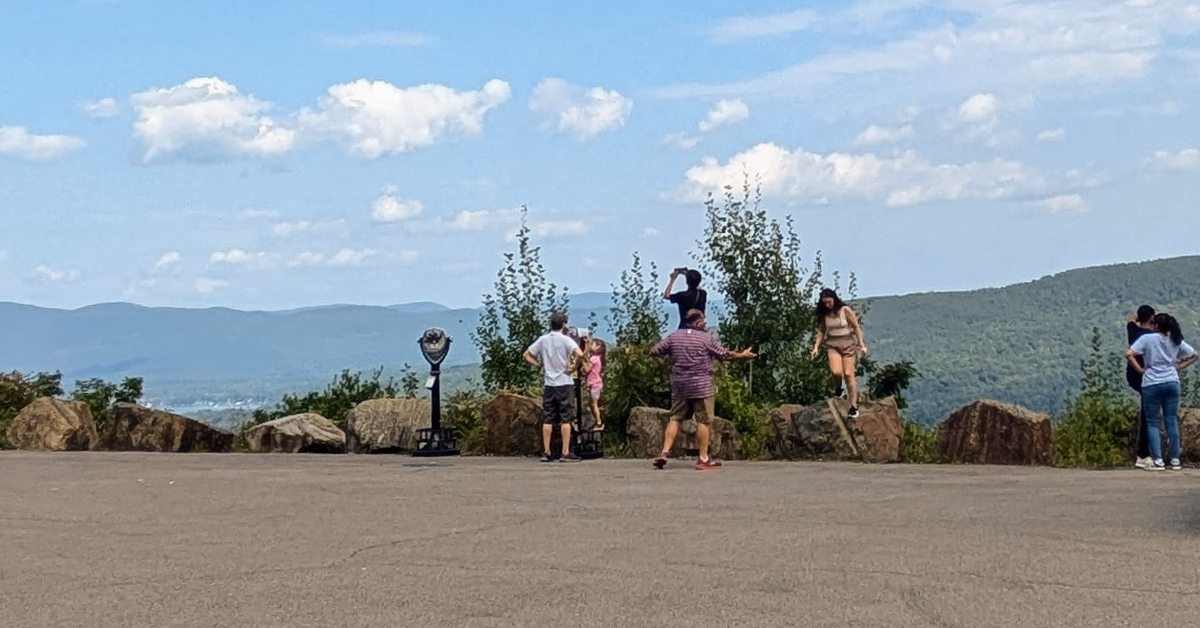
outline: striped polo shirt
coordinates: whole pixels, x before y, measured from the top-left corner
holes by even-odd
[[[658,343],[651,351],[652,355],[658,357],[668,357],[672,360],[671,379],[673,397],[685,399],[700,399],[715,396],[716,391],[713,379],[713,367],[715,362],[725,358],[729,352],[709,332],[687,328],[677,330]]]

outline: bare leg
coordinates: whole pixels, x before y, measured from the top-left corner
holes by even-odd
[[[709,452],[710,436],[710,430],[708,425],[704,423],[697,423],[696,429],[697,441],[699,452],[699,460],[706,461],[710,460]]]
[[[542,429],[543,453],[548,456],[551,452],[551,440],[553,427],[551,423],[545,422]]]
[[[571,435],[572,425],[567,422],[561,423],[562,449],[562,456],[565,457],[570,454]]]
[[[594,426],[598,429],[603,427],[603,422],[601,417],[599,403],[597,398],[593,397],[591,401],[592,414],[594,422]]]
[[[852,357],[844,357],[842,361],[844,378],[846,383],[848,398],[850,407],[858,407],[858,389],[855,372],[856,370],[856,358]]]
[[[669,422],[665,430],[664,435],[662,451],[664,455],[668,454],[672,448],[678,432],[679,425],[679,421],[673,418]]]
[[[845,381],[845,369],[842,355],[833,349],[827,351],[830,371],[834,378]],[[846,391],[849,395],[849,390]]]

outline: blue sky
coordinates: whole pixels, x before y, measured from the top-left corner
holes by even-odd
[[[667,268],[687,263],[702,228],[703,196],[750,173],[761,179],[765,206],[776,216],[792,215],[809,255],[820,249],[828,268],[856,272],[865,295],[1002,285],[1078,266],[1192,254],[1200,227],[1200,0],[758,2],[749,13],[718,2],[615,2],[564,9],[562,3],[230,2],[7,2],[0,28],[0,299],[61,307],[121,300],[153,305],[280,308],[336,302],[386,304],[422,300],[474,306],[511,242],[517,207],[525,203],[551,278],[575,291],[608,290],[635,251]]]

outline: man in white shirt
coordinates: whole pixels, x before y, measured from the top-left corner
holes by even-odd
[[[524,359],[534,367],[542,369],[544,378],[542,435],[543,439],[543,462],[549,462],[553,459],[551,451],[551,440],[554,424],[560,425],[562,440],[562,456],[559,460],[564,462],[580,460],[570,451],[571,433],[571,421],[574,398],[574,381],[570,374],[573,362],[582,358],[582,352],[577,343],[565,333],[567,318],[564,313],[556,312],[550,318],[551,331],[538,338],[524,353]]]

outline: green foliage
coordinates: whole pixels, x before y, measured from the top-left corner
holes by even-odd
[[[1056,465],[1065,466],[1102,467],[1123,465],[1127,459],[1127,446],[1130,433],[1130,419],[1138,413],[1136,407],[1122,391],[1124,384],[1122,376],[1124,359],[1117,359],[1104,349],[1103,338],[1099,328],[1092,328],[1089,354],[1080,367],[1082,378],[1080,392],[1066,412],[1058,419],[1055,432]]]
[[[462,389],[450,393],[443,401],[442,421],[445,426],[456,428],[460,450],[465,454],[478,454],[483,452],[483,409],[489,397],[482,392],[472,389]]]
[[[941,461],[936,452],[937,432],[937,427],[931,426],[908,420],[903,420],[903,450],[900,457],[905,463],[924,464],[933,463]]]
[[[1200,377],[1194,367],[1181,373],[1181,391],[1180,406],[1190,408],[1200,408]]]
[[[662,299],[656,288],[659,279],[656,267],[652,263],[648,271],[644,270],[639,256],[635,252],[631,267],[621,273],[620,282],[613,287],[613,304],[606,320],[615,337],[615,343],[607,352],[604,376],[605,387],[602,411],[606,426],[606,435],[612,435],[619,440],[623,439],[630,409],[638,406],[669,407],[670,401],[669,373],[661,361],[650,356],[650,350],[660,338],[666,326],[667,316],[662,306]]]
[[[422,386],[422,382],[408,362],[404,363],[400,381],[400,385],[403,396],[409,398],[416,398],[421,394]]]
[[[93,378],[75,381],[75,388],[71,394],[71,399],[83,403],[89,407],[98,428],[103,426],[108,420],[114,403],[136,403],[143,397],[143,379],[139,377],[126,377],[117,385],[99,378]]]
[[[753,459],[763,456],[769,427],[769,409],[763,404],[754,400],[747,382],[742,379],[736,368],[736,363],[724,362],[719,364],[714,375],[714,382],[717,388],[715,403],[715,414],[732,422],[740,437],[740,455],[747,459]]]
[[[728,187],[721,203],[710,197],[706,202],[707,223],[697,258],[724,298],[724,307],[718,318],[721,338],[731,349],[754,348],[760,357],[753,364],[740,364],[734,367],[750,385],[755,398],[771,402],[813,403],[828,394],[829,378],[823,360],[810,358],[814,327],[814,294],[820,283],[821,265],[818,253],[811,269],[803,268],[800,258],[800,241],[789,218],[782,223],[770,217],[760,205],[761,198],[756,190],[752,195],[748,181],[738,199]]]
[[[547,328],[549,316],[555,311],[567,312],[568,302],[565,287],[560,295],[556,285],[547,281],[545,271],[540,259],[540,248],[532,246],[529,228],[526,221],[527,208],[522,207],[521,225],[516,235],[517,251],[504,253],[504,264],[498,271],[493,294],[484,294],[479,324],[471,336],[481,356],[481,377],[487,390],[537,391],[542,376],[523,361],[523,353]]]
[[[913,363],[908,360],[877,366],[867,355],[859,361],[863,371],[868,376],[867,389],[870,398],[881,399],[890,396],[894,397],[898,408],[903,409],[907,407],[907,400],[904,395],[913,380],[919,377],[919,372]]]
[[[302,395],[292,393],[286,394],[274,408],[254,410],[253,424],[259,424],[275,419],[299,413],[312,412],[321,415],[342,427],[347,413],[357,404],[367,400],[379,398],[395,398],[402,394],[402,385],[392,378],[383,379],[383,368],[379,367],[366,376],[362,373],[344,370],[338,375],[321,391],[311,391]]]
[[[39,397],[57,397],[63,394],[61,383],[62,375],[58,372],[51,373],[41,372],[28,376],[16,371],[8,373],[0,373],[0,449],[8,449],[12,447],[7,438],[7,429],[10,422],[23,409]]]

